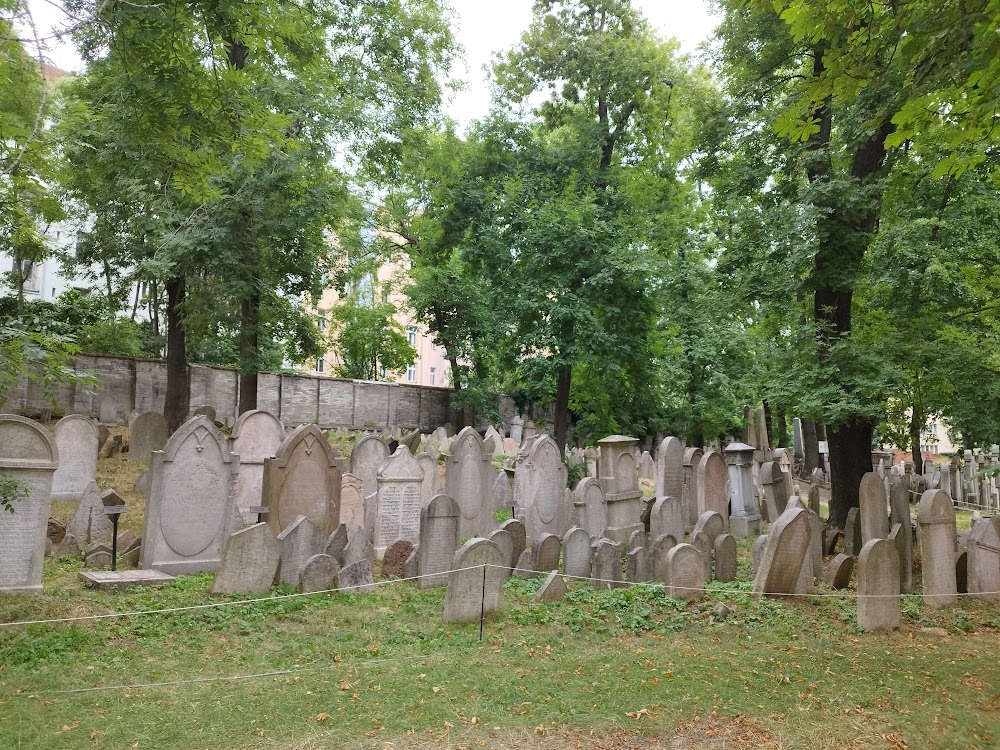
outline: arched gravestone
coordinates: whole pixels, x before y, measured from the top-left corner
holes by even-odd
[[[703,450],[699,448],[686,448],[684,454],[684,486],[681,498],[685,511],[685,520],[686,530],[690,531],[694,526],[699,516],[697,501],[698,491],[698,467],[703,455]]]
[[[684,482],[684,445],[677,437],[666,437],[659,446],[656,457],[655,492],[655,497],[672,497],[681,502]]]
[[[244,412],[237,420],[230,436],[230,450],[240,457],[240,471],[235,482],[235,503],[245,523],[256,523],[257,514],[250,512],[249,508],[262,505],[262,497],[264,466],[265,460],[275,455],[285,438],[285,429],[280,420],[268,412],[260,410]]]
[[[340,523],[340,503],[342,475],[336,454],[325,437],[316,425],[307,424],[297,427],[280,446],[274,456],[264,461],[262,504],[270,509],[265,520],[278,535],[301,515],[307,518],[327,536],[333,532]]]
[[[890,528],[886,488],[884,479],[874,472],[870,472],[863,475],[859,488],[859,507],[862,542],[866,543],[873,539],[888,539]]]
[[[994,516],[976,521],[967,538],[967,583],[968,593],[977,598],[992,600],[997,599],[1000,591],[1000,519]]]
[[[704,592],[706,564],[702,552],[690,544],[678,544],[667,552],[665,561],[666,575],[665,589],[667,596],[674,599],[699,600]]]
[[[783,513],[775,522],[767,535],[760,561],[753,583],[753,595],[757,597],[768,594],[795,594],[809,549],[810,533],[807,512],[801,508],[791,508]]]
[[[651,509],[650,516],[650,530],[649,537],[654,541],[662,535],[670,535],[677,539],[684,539],[685,525],[684,509],[679,498],[669,496],[657,498]]]
[[[153,452],[163,449],[168,439],[168,431],[166,421],[161,414],[154,412],[146,412],[138,416],[131,424],[128,455],[129,461],[146,463],[150,461]]]
[[[420,588],[426,588],[447,585],[448,574],[459,540],[459,522],[460,510],[454,499],[447,495],[439,494],[421,511],[417,574],[419,578],[418,584]]]
[[[362,485],[360,478],[351,473],[344,473],[341,479],[341,504],[340,521],[349,528],[364,527],[365,509]]]
[[[566,575],[579,578],[589,578],[591,573],[591,562],[592,554],[591,539],[586,530],[579,527],[573,527],[564,535],[563,546],[563,568]]]
[[[925,601],[930,607],[940,607],[957,601],[957,583],[955,563],[956,526],[954,506],[948,495],[940,490],[928,490],[922,495],[917,509],[922,562],[923,590]]]
[[[434,497],[442,492],[442,489],[438,474],[438,466],[437,462],[433,457],[426,453],[421,453],[415,456],[424,472],[424,478],[421,491],[422,504],[425,508]]]
[[[598,538],[604,535],[604,531],[607,527],[607,509],[603,490],[598,479],[594,477],[584,477],[577,485],[574,491],[574,506],[576,525],[584,529],[591,538]]]
[[[898,555],[894,544],[886,539],[871,539],[864,544],[857,561],[857,621],[860,628],[867,631],[899,629],[900,625],[900,579]]]
[[[448,581],[444,604],[444,622],[460,622],[478,620],[482,614],[490,614],[499,610],[501,588],[505,577],[501,569],[505,564],[500,547],[487,539],[477,538],[469,541],[454,554]]]
[[[698,465],[698,485],[697,504],[699,517],[710,511],[716,512],[722,517],[724,528],[728,530],[729,516],[728,471],[723,457],[716,451],[711,450],[704,454]]]
[[[53,500],[76,500],[80,499],[90,483],[95,480],[99,439],[96,425],[92,419],[81,415],[69,415],[60,420],[55,426],[54,437],[59,457],[59,465],[53,476],[51,496]]]
[[[377,490],[377,472],[389,457],[389,449],[378,437],[370,435],[364,437],[355,444],[351,452],[351,473],[360,478],[362,485],[362,496],[367,497],[375,494]]]
[[[461,538],[470,538],[474,536],[486,537],[497,526],[492,514],[490,495],[492,479],[490,458],[484,450],[483,441],[473,427],[465,427],[453,440],[450,454],[446,460],[446,485],[448,493],[458,503],[461,515],[459,532]]]
[[[422,506],[422,487],[424,472],[420,464],[404,445],[400,445],[387,462],[379,469],[377,483],[375,537],[374,544],[377,556],[381,556],[390,545],[401,539],[419,545],[419,531]]]
[[[0,508],[0,592],[29,592],[42,590],[42,571],[50,506],[50,497],[53,475],[59,463],[59,454],[54,440],[40,424],[22,417],[11,415],[0,415],[0,475],[16,481],[26,492],[13,498],[13,514]]]
[[[790,492],[787,486],[785,474],[781,470],[777,462],[770,461],[762,464],[760,470],[761,481],[763,488],[763,497],[764,501],[761,509],[765,517],[764,520],[770,523],[775,523],[786,507]]]
[[[567,470],[562,461],[560,450],[554,441],[547,435],[542,435],[535,440],[530,449],[524,467],[527,472],[525,506],[525,522],[527,539],[534,543],[544,534],[553,534],[561,538],[569,525],[569,509],[565,507],[565,493],[567,477]]]
[[[239,468],[239,458],[228,450],[226,442],[213,423],[202,415],[186,421],[169,439],[163,449],[153,454],[150,493],[144,517],[140,567],[177,575],[217,570],[220,564],[223,545],[234,529],[241,525],[232,494],[233,479]]]

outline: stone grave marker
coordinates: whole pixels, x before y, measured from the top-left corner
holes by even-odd
[[[438,494],[421,513],[418,553],[418,584],[420,588],[447,585],[448,574],[459,540],[459,521],[460,511],[457,503],[448,495]]]
[[[712,579],[712,574],[714,545],[709,534],[701,530],[696,530],[691,533],[690,538],[690,545],[694,547],[698,550],[705,565],[705,568],[703,580],[707,581]]]
[[[698,467],[703,456],[703,452],[701,448],[694,447],[685,449],[684,454],[684,486],[681,499],[685,509],[686,517],[685,525],[687,530],[693,529],[699,515],[697,502],[698,492]]]
[[[674,599],[685,599],[691,601],[699,600],[704,592],[706,566],[701,552],[693,546],[688,544],[680,544],[673,547],[666,555],[665,565],[666,569],[666,576],[665,587],[667,596]]]
[[[524,462],[518,465],[516,471],[525,473],[525,526],[528,539],[537,540],[544,534],[552,534],[560,538],[570,525],[570,508],[566,506],[566,494],[567,470],[562,460],[561,453],[556,443],[548,435],[541,435],[534,441]]]
[[[847,515],[844,532],[844,553],[857,557],[863,544],[861,532],[860,511],[858,508],[850,508]]]
[[[652,564],[652,568],[653,580],[658,581],[666,585],[668,577],[667,560],[667,554],[673,547],[677,546],[677,540],[671,535],[664,534],[656,538],[653,543]]]
[[[342,481],[340,462],[328,441],[316,425],[304,424],[295,429],[281,444],[275,454],[264,461],[262,488],[262,505],[270,509],[265,520],[278,535],[300,516],[306,517],[327,536],[340,524],[340,497]]]
[[[919,526],[923,577],[923,590],[926,603],[932,607],[940,607],[957,601],[958,585],[955,566],[956,525],[954,508],[950,499],[943,490],[926,490],[919,501],[917,522]]]
[[[467,541],[455,554],[451,566],[444,603],[444,622],[462,622],[479,620],[481,614],[486,615],[499,611],[501,590],[504,578],[501,568],[505,564],[501,548],[487,539],[478,538]]]
[[[509,563],[511,567],[515,567],[526,547],[526,531],[524,523],[518,519],[511,519],[501,524],[500,528],[509,532],[513,538],[514,544],[514,548],[511,559]]]
[[[508,531],[499,528],[490,535],[489,540],[494,542],[500,548],[505,560],[509,560],[513,557],[514,547],[514,541],[513,537]],[[510,568],[508,564],[503,571],[505,580],[510,574]]]
[[[886,539],[870,539],[863,547],[857,560],[857,621],[860,628],[867,631],[880,630],[891,630],[900,628],[900,602],[898,557],[894,544]]]
[[[446,484],[448,493],[458,504],[460,511],[459,533],[461,538],[486,537],[497,525],[492,513],[491,493],[492,477],[491,458],[484,449],[482,439],[474,428],[466,427],[455,437],[451,447],[451,453],[446,460]]]
[[[817,514],[817,516],[821,516],[821,500],[819,488],[816,484],[810,486],[808,493],[808,506],[811,511]]]
[[[221,563],[215,575],[211,590],[215,594],[261,594],[266,592],[274,582],[278,568],[281,550],[281,546],[267,523],[259,523],[233,533],[227,540],[222,555]]]
[[[718,513],[722,519],[724,529],[728,529],[729,509],[728,476],[728,469],[722,456],[717,451],[711,450],[703,455],[698,465],[698,481],[697,506],[699,518],[705,513],[711,511]]]
[[[217,413],[214,407],[207,405],[203,405],[196,408],[193,412],[192,416],[205,416],[210,421],[214,423],[217,417]]]
[[[97,427],[93,420],[81,415],[68,415],[55,424],[54,438],[59,458],[59,465],[53,475],[51,496],[53,500],[75,500],[80,499],[90,483],[95,480],[98,454],[98,434]]]
[[[387,446],[377,436],[369,435],[358,441],[353,447],[351,454],[351,473],[361,479],[362,489],[362,498],[377,494],[377,475],[380,468],[388,459],[390,454]]]
[[[345,567],[357,562],[368,562],[372,569],[375,555],[374,549],[363,528],[359,527],[355,527],[348,531],[348,541],[343,553],[344,557],[343,562]]]
[[[201,416],[186,421],[170,438],[162,450],[152,455],[150,491],[143,520],[141,567],[175,575],[217,570],[221,561],[222,549],[230,534],[242,525],[234,504],[233,481],[239,467],[239,457],[229,452],[226,442],[213,423]]]
[[[807,512],[800,508],[791,508],[783,513],[772,526],[763,546],[759,567],[754,578],[752,591],[754,596],[773,594],[792,594],[799,593],[800,578],[809,552],[810,534]]]
[[[967,538],[967,589],[969,594],[976,598],[991,600],[997,599],[1000,593],[1000,518],[994,516],[975,522]]]
[[[639,484],[634,455],[638,442],[636,438],[619,435],[612,435],[598,441],[598,476],[602,486],[607,509],[607,527],[603,532],[605,536],[619,543],[625,543],[632,532],[644,527],[640,520],[642,505],[642,491]]]
[[[113,531],[113,526],[111,521],[104,511],[104,505],[101,498],[101,491],[96,482],[91,481],[82,496],[74,514],[67,526],[67,533],[73,536],[78,544],[85,549],[94,544],[104,544],[110,547]]]
[[[297,586],[299,579],[299,573],[306,560],[315,555],[324,553],[327,537],[323,530],[304,515],[299,515],[276,537],[281,546],[278,569],[274,582]]]
[[[336,559],[342,565],[344,561],[344,556],[348,541],[348,528],[345,523],[341,523],[337,528],[328,538],[324,549],[324,553]]]
[[[608,538],[602,538],[594,542],[592,550],[592,561],[591,574],[592,584],[595,588],[606,589],[620,586],[622,581],[621,546]]]
[[[351,473],[344,473],[341,479],[341,495],[340,522],[350,528],[365,526],[365,502],[363,494],[363,486],[360,478]]]
[[[913,590],[913,528],[910,510],[908,486],[903,477],[898,477],[891,481],[889,489],[890,515],[890,536],[892,526],[900,526],[900,530],[894,538],[899,556],[900,577],[900,588],[902,593],[911,594]]]
[[[603,535],[607,525],[607,509],[603,490],[599,480],[595,477],[586,477],[576,484],[574,491],[574,515],[577,526],[583,528],[590,537],[597,538]]]
[[[335,589],[340,567],[337,561],[331,556],[324,554],[316,554],[305,561],[299,572],[298,591],[302,593],[313,593]]]
[[[829,586],[834,589],[841,590],[848,588],[855,565],[855,557],[842,553],[836,556],[831,561],[827,572],[826,581]]]
[[[645,547],[638,547],[628,552],[627,557],[625,578],[627,582],[636,583],[646,582],[651,580],[653,575],[652,566],[652,556]]]
[[[574,525],[565,535],[563,541],[563,569],[566,575],[581,578],[589,578],[591,574],[591,561],[592,553],[591,540],[586,530]]]
[[[637,470],[640,478],[655,481],[656,477],[656,466],[649,452],[643,451],[637,464]]]
[[[685,515],[683,506],[679,498],[669,496],[657,498],[652,505],[650,512],[650,538],[654,540],[665,534],[671,535],[676,539],[683,539],[685,530]]]
[[[438,474],[438,465],[436,460],[426,453],[422,453],[416,456],[418,462],[424,472],[421,490],[421,499],[422,507],[426,507],[435,496],[442,493],[443,489]]]
[[[112,551],[109,546],[102,544],[95,544],[87,548],[84,554],[84,568],[100,570],[109,569],[112,563]]]
[[[786,476],[777,462],[769,461],[761,464],[760,473],[761,483],[763,487],[763,502],[760,509],[769,523],[774,523],[786,507],[787,501],[790,495],[790,491],[787,485]]]
[[[887,511],[887,501],[885,483],[884,479],[874,472],[868,472],[862,478],[859,490],[860,505],[859,510],[862,544],[872,539],[887,539],[890,531],[889,515]]]
[[[714,554],[715,580],[722,582],[731,582],[736,580],[737,572],[737,547],[735,537],[730,534],[720,534],[714,540]]]
[[[684,445],[677,437],[666,437],[660,444],[656,453],[655,492],[655,497],[672,497],[681,503],[684,481]]]
[[[558,537],[553,534],[544,534],[538,538],[533,546],[532,567],[535,571],[542,572],[550,571],[558,569],[561,550],[561,543]]]
[[[374,591],[373,564],[370,558],[356,560],[341,568],[337,575],[336,582],[336,589],[350,593],[370,593]],[[370,544],[365,537],[364,542]]]
[[[400,446],[378,471],[378,488],[376,504],[375,546],[376,556],[381,556],[389,545],[400,539],[419,544],[420,519],[423,507],[422,500],[423,469],[405,446]]]
[[[497,475],[492,484],[491,493],[491,507],[495,510],[509,510],[514,503],[513,498],[513,490],[509,479],[505,471],[501,470]]]
[[[708,536],[710,543],[714,545],[714,540],[725,531],[725,525],[724,520],[720,514],[714,511],[706,511],[700,515],[691,534],[693,534],[703,530]]]
[[[535,602],[558,601],[565,599],[568,589],[564,579],[558,573],[558,571],[552,571],[548,576],[536,593],[534,598]]]
[[[383,557],[381,572],[383,578],[394,576],[400,579],[407,578],[405,570],[406,563],[416,546],[411,542],[406,540],[398,540],[387,548]]]
[[[152,452],[164,450],[169,434],[165,419],[161,414],[154,412],[147,412],[138,416],[131,425],[130,432],[128,457],[129,461],[147,463],[151,460]]]
[[[638,548],[643,548],[647,546],[648,542],[648,533],[644,530],[635,530],[629,537],[626,549],[629,553],[630,552]]]
[[[248,510],[252,507],[262,505],[262,497],[264,466],[265,460],[275,455],[285,438],[285,428],[279,419],[270,413],[260,410],[252,410],[244,413],[237,419],[230,436],[230,451],[240,457],[240,470],[235,482],[235,503],[243,518],[244,522],[250,524],[256,522],[257,514]]]

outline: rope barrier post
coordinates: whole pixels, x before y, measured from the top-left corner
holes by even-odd
[[[479,639],[481,643],[483,639],[485,608],[485,600],[486,578],[486,563],[483,566],[483,575],[482,592],[481,607],[480,626]]]

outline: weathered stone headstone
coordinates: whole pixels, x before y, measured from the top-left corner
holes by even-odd
[[[771,527],[763,551],[759,568],[753,581],[753,595],[758,596],[772,594],[793,594],[798,593],[800,578],[809,551],[810,535],[807,511],[800,508],[791,508],[783,513]]]
[[[294,586],[298,584],[300,570],[307,559],[313,556],[324,552],[327,539],[325,532],[302,514],[287,526],[277,537],[281,547],[278,570],[275,579],[275,583],[282,583]]]
[[[363,498],[377,493],[377,472],[388,459],[390,454],[387,446],[378,437],[370,435],[358,441],[353,447],[351,454],[351,473],[361,479]]]
[[[976,598],[990,600],[997,599],[1000,594],[1000,518],[993,516],[974,523],[967,540],[967,589],[969,594]]]
[[[141,537],[135,539],[135,541],[124,548],[120,555],[120,564],[128,565],[134,567],[139,565],[141,554]]]
[[[576,525],[584,529],[590,537],[596,538],[602,536],[607,526],[607,509],[603,490],[599,480],[595,477],[584,477],[577,485],[574,491],[574,506]]]
[[[460,511],[459,533],[461,538],[486,537],[497,525],[492,513],[491,492],[492,479],[491,458],[484,449],[482,439],[473,427],[465,427],[453,440],[450,454],[446,460],[446,484],[448,493],[458,504]]]
[[[860,512],[858,508],[850,508],[847,514],[844,531],[844,553],[855,557],[858,555],[863,544],[861,532]]]
[[[887,511],[887,499],[884,479],[874,472],[868,472],[862,478],[859,490],[859,497],[860,505],[859,510],[862,544],[872,539],[887,539],[890,531],[889,515]]]
[[[692,529],[699,515],[697,502],[698,494],[698,467],[703,456],[703,452],[701,448],[694,447],[685,449],[684,456],[684,488],[682,494],[682,503],[685,509],[686,517],[686,530]]]
[[[411,542],[406,540],[398,540],[387,548],[383,557],[381,572],[383,578],[394,576],[401,579],[406,578],[405,565],[416,546]]]
[[[468,541],[455,553],[449,575],[444,604],[444,622],[461,622],[478,620],[480,616],[499,611],[501,590],[504,578],[501,568],[505,564],[500,548],[488,539],[476,538]]]
[[[665,562],[666,572],[665,588],[667,596],[674,599],[686,599],[691,601],[700,599],[704,592],[704,585],[706,580],[704,571],[706,566],[701,552],[693,546],[688,544],[678,544],[667,553]]]
[[[536,593],[534,599],[537,602],[550,601],[559,601],[563,600],[568,592],[567,586],[563,578],[559,575],[557,571],[552,571],[548,576]]]
[[[230,534],[242,524],[234,504],[233,481],[239,467],[238,456],[231,454],[224,439],[214,424],[202,416],[189,419],[170,438],[162,450],[152,454],[150,494],[143,521],[141,567],[175,575],[217,570],[221,561],[222,549]]]
[[[735,537],[730,534],[721,534],[714,540],[714,572],[716,580],[722,582],[731,582],[736,580],[737,572],[737,547]]]
[[[769,461],[762,464],[760,470],[760,477],[763,488],[763,504],[761,509],[766,521],[773,524],[784,510],[791,492],[787,484],[786,476],[777,462]]]
[[[84,568],[100,570],[110,569],[112,561],[112,551],[109,546],[102,544],[94,544],[84,552]]]
[[[128,457],[130,462],[140,462],[145,463],[150,461],[152,453],[164,449],[169,435],[165,419],[160,413],[148,412],[138,416],[131,425],[130,432]]]
[[[714,540],[725,531],[724,520],[720,514],[714,511],[706,511],[700,515],[691,534],[703,531],[707,534],[711,544],[714,544]]]
[[[679,498],[670,496],[657,498],[650,509],[650,525],[649,532],[650,538],[654,540],[667,533],[677,539],[683,539],[685,528],[685,515],[683,506]]]
[[[456,502],[448,495],[438,494],[422,512],[420,526],[418,553],[418,584],[420,588],[446,585],[450,568],[459,540],[459,521],[460,511]]]
[[[209,405],[203,405],[196,408],[193,412],[192,416],[205,416],[210,422],[215,422],[217,417],[217,413],[215,408]]]
[[[641,479],[652,480],[656,480],[656,468],[652,458],[648,451],[643,451],[637,463],[637,470],[638,474]]]
[[[767,535],[760,535],[754,542],[752,546],[751,556],[752,568],[752,576],[755,578],[759,570],[761,562],[763,558],[764,551],[767,541]]]
[[[374,549],[363,528],[359,527],[355,527],[348,530],[348,542],[344,550],[344,556],[343,563],[345,567],[357,562],[368,562],[373,569],[375,556]]]
[[[371,559],[359,559],[342,567],[337,575],[336,582],[336,588],[347,593],[370,593],[375,590],[373,575],[373,564]],[[363,541],[367,543],[367,537]]]
[[[237,419],[229,438],[231,451],[240,457],[240,470],[235,482],[235,503],[242,516],[245,523],[256,523],[257,514],[250,512],[249,508],[262,505],[262,495],[264,466],[265,460],[275,455],[285,438],[285,430],[283,424],[273,415],[263,410],[252,410],[244,413]]]
[[[655,497],[671,497],[681,502],[684,480],[684,445],[677,437],[666,437],[659,445],[656,456],[656,476]]]
[[[507,530],[497,528],[489,537],[489,540],[495,543],[501,550],[504,560],[510,560],[513,556],[515,543],[513,537]],[[510,573],[510,565],[504,567],[503,573],[505,578],[509,577]]]
[[[533,546],[532,564],[532,568],[539,572],[544,572],[558,569],[561,550],[561,543],[558,537],[553,534],[544,534],[536,540]]]
[[[606,589],[620,586],[622,581],[621,546],[609,539],[602,538],[593,543],[591,575],[592,584],[595,588]]]
[[[341,480],[341,495],[340,522],[350,528],[365,526],[365,502],[363,494],[363,486],[360,478],[351,473],[344,473]]]
[[[438,473],[438,465],[436,460],[426,453],[420,453],[416,458],[424,473],[421,489],[421,502],[423,507],[426,507],[434,497],[442,492],[442,488]]]
[[[704,578],[705,581],[711,580],[712,576],[714,545],[708,533],[701,530],[696,530],[691,533],[690,538],[690,545],[694,547],[701,553],[702,559],[705,565]]]
[[[627,556],[625,580],[632,583],[638,583],[650,581],[653,575],[652,564],[652,556],[648,550],[644,547],[639,547],[629,551]]]
[[[213,581],[211,592],[217,594],[233,594],[238,593],[261,594],[267,591],[273,583],[277,572],[280,558],[281,546],[270,527],[265,523],[258,523],[234,533],[227,540],[222,555],[221,563]]]
[[[544,534],[553,534],[560,538],[570,525],[571,510],[566,503],[567,471],[556,443],[548,435],[541,435],[533,443],[524,462],[519,463],[516,471],[525,473],[524,489],[525,525],[528,539],[537,540]]]
[[[324,553],[336,559],[338,563],[343,564],[345,551],[348,543],[348,526],[342,522],[338,527],[328,538],[324,549]]]
[[[703,455],[697,469],[698,479],[697,507],[699,518],[705,513],[711,511],[718,513],[722,519],[724,529],[728,529],[729,510],[728,471],[723,457],[717,451],[711,450]]]
[[[418,543],[421,512],[423,508],[422,497],[423,469],[405,446],[400,446],[378,471],[377,509],[374,542],[376,555],[380,556],[389,545],[400,539]]]
[[[591,563],[592,553],[591,540],[586,530],[579,527],[572,527],[565,535],[563,541],[563,568],[566,575],[581,578],[589,578],[591,574]]]
[[[299,593],[312,593],[332,590],[336,588],[337,579],[340,569],[338,562],[331,556],[324,554],[316,554],[305,561],[299,572],[298,589]]]
[[[91,481],[82,496],[74,514],[67,526],[67,533],[73,535],[79,544],[85,549],[93,544],[111,545],[113,527],[110,518],[105,514],[101,491],[96,482]]]
[[[958,589],[955,566],[956,525],[954,508],[948,495],[940,490],[929,490],[924,492],[918,505],[918,524],[920,528],[920,540],[923,576],[923,590],[925,601],[930,607],[939,607],[956,602]]]
[[[614,435],[598,440],[598,475],[603,489],[607,510],[607,527],[604,531],[604,535],[619,543],[625,543],[632,532],[643,527],[640,518],[642,506],[642,491],[639,486],[637,470],[633,453],[639,441],[635,438],[619,435]]]
[[[677,545],[677,540],[671,535],[664,534],[656,538],[653,543],[652,564],[652,568],[653,580],[661,582],[666,585],[668,575],[667,564],[667,554],[671,549]]]
[[[821,500],[819,488],[816,484],[810,486],[808,493],[808,508],[819,516],[821,516]]]
[[[899,525],[900,530],[893,539],[896,545],[899,556],[900,576],[900,588],[902,593],[908,594],[913,592],[913,527],[910,513],[909,494],[909,486],[903,477],[896,477],[890,484],[889,490],[890,512],[890,537],[892,527]]]
[[[826,581],[831,588],[839,590],[846,589],[849,585],[855,566],[855,557],[842,553],[836,556],[831,561],[827,572]]]
[[[895,546],[886,539],[871,539],[864,544],[857,562],[857,621],[860,628],[867,631],[896,629],[900,627],[900,602],[898,557]]]
[[[264,461],[262,488],[262,504],[270,509],[265,519],[278,535],[301,515],[307,518],[327,536],[340,524],[340,499],[342,474],[339,461],[329,442],[316,425],[304,424],[295,429],[281,444],[275,454]]]
[[[95,480],[98,454],[98,433],[96,424],[90,418],[80,415],[68,415],[55,424],[54,437],[59,457],[59,465],[53,475],[51,496],[53,500],[75,500],[81,498],[88,485]]]
[[[512,536],[514,543],[514,548],[509,565],[515,567],[526,547],[526,531],[524,523],[518,519],[511,519],[501,524],[500,529],[506,530]]]
[[[505,471],[501,470],[496,477],[492,484],[491,491],[491,507],[495,510],[509,510],[513,504],[513,490],[509,479]]]

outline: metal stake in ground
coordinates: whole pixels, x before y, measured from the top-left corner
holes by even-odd
[[[483,577],[482,592],[481,607],[480,628],[479,641],[483,640],[484,621],[485,611],[485,599],[486,577],[486,566],[484,563],[483,568]]]
[[[112,539],[111,570],[116,572],[117,566],[117,554],[118,524],[120,515],[127,511],[124,501],[117,494],[114,490],[107,490],[102,495],[102,501],[105,515],[109,516],[113,526]]]

